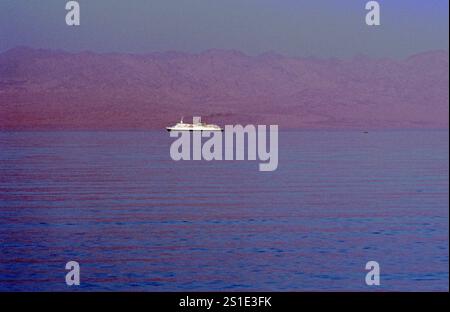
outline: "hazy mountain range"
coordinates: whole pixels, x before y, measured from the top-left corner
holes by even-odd
[[[202,116],[205,121],[222,124],[279,124],[281,128],[449,128],[449,59],[447,51],[433,51],[414,55],[404,60],[374,59],[362,56],[346,60],[285,57],[272,52],[252,57],[236,51],[211,50],[198,54],[171,52],[143,54],[99,54],[90,52],[72,53],[19,47],[0,54],[0,129],[143,129],[160,128],[178,121],[182,115],[188,122],[193,115]]]

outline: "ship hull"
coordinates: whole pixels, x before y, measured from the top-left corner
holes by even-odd
[[[191,132],[196,131],[225,131],[222,129],[215,129],[199,128],[195,129],[197,128],[190,129],[180,128],[166,127],[166,129],[168,132],[173,131],[187,131]]]

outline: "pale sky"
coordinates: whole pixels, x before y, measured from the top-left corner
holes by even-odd
[[[39,48],[60,49],[71,51],[89,50],[99,52],[121,52],[142,53],[172,50],[191,52],[200,52],[212,48],[238,50],[251,55],[272,51],[291,56],[340,57],[351,57],[358,54],[381,57],[404,57],[418,52],[441,49],[448,50],[448,0],[380,0],[381,12],[381,26],[371,28],[365,24],[365,0],[171,0],[79,0],[81,8],[81,26],[71,28],[65,24],[65,0],[0,0],[0,52],[19,45]]]

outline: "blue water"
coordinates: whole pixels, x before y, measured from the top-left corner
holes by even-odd
[[[166,132],[0,132],[0,291],[100,290],[173,291],[230,290],[319,291],[342,290],[373,291],[380,290],[449,291],[448,269],[449,139],[448,131],[372,131],[366,134],[358,131],[286,131],[280,133],[279,166],[275,172],[260,172],[256,161],[171,161],[168,148],[173,140]],[[65,283],[65,263],[72,260],[79,261],[81,268],[81,285],[69,287]],[[365,285],[365,263],[371,260],[379,262],[381,270],[381,286]]]

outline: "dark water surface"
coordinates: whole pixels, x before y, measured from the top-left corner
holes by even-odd
[[[0,291],[74,290],[65,285],[65,263],[73,259],[81,264],[81,290],[136,290],[159,291],[219,290],[372,290],[364,282],[366,261],[377,260],[381,267],[381,290],[449,290],[448,234],[449,176],[448,131],[374,131],[366,134],[355,131],[294,131],[280,133],[278,171],[260,172],[256,161],[171,161],[168,148],[173,140],[166,132],[0,132]]]

